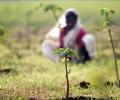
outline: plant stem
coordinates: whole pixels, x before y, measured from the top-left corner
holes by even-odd
[[[114,58],[115,64],[116,76],[118,83],[119,88],[120,87],[120,83],[119,74],[118,70],[117,61],[115,50],[115,47],[114,46],[112,37],[110,27],[108,26],[109,27],[108,31],[110,38],[111,44],[113,51]]]
[[[68,63],[67,60],[67,56],[65,56],[65,62],[66,74],[66,79],[67,85],[66,96],[66,100],[68,100],[69,94],[69,85],[68,72],[68,65],[67,67]]]

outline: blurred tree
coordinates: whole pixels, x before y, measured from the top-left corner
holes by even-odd
[[[51,11],[56,21],[58,20],[58,17],[56,12],[59,11],[63,11],[63,9],[59,6],[55,4],[49,4],[45,6],[44,11],[46,12]]]
[[[51,11],[53,15],[55,20],[57,21],[58,20],[57,11],[63,11],[62,7],[61,7],[56,4],[49,4],[45,5],[42,3],[41,3],[35,8],[36,10],[43,7],[44,5],[44,10],[43,8],[44,12],[46,12]]]

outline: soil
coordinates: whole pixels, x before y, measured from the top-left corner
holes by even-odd
[[[7,74],[11,72],[11,69],[7,68],[6,69],[2,69],[0,70],[0,74],[4,74],[2,73]]]
[[[105,98],[98,98],[87,96],[79,96],[75,97],[69,97],[68,100],[115,100],[114,99],[113,97]],[[57,98],[54,100],[67,100],[66,98]]]

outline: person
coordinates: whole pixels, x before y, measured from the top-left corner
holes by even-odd
[[[87,33],[84,28],[80,21],[80,20],[77,13],[75,9],[67,9],[59,19],[57,23],[53,29],[49,31],[45,38],[42,44],[42,50],[43,54],[51,59],[56,62],[59,62],[60,60],[60,58],[54,54],[55,50],[57,50],[59,48],[64,48],[69,47],[76,51],[78,54],[78,56],[75,60],[79,63],[84,63],[89,60],[90,60],[94,57],[95,47],[95,39],[93,35]]]

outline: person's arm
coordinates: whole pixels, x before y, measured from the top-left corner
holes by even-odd
[[[60,30],[59,43],[60,43],[59,48],[62,48],[63,46],[63,31],[62,33],[63,29],[60,29]]]
[[[60,34],[59,38],[60,46],[58,47],[63,48],[64,46],[64,36],[65,36],[67,32],[67,28],[65,27],[61,29],[60,30]]]

